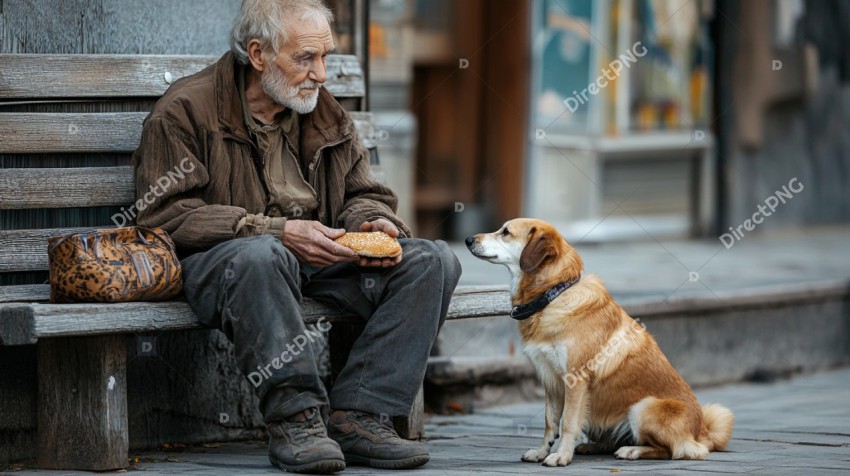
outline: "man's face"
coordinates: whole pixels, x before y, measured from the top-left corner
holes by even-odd
[[[261,81],[264,92],[276,102],[301,114],[309,113],[316,107],[320,85],[326,81],[326,56],[334,48],[334,44],[330,26],[325,19],[315,20],[308,16],[293,26],[286,43],[282,45],[276,58],[262,74]]]

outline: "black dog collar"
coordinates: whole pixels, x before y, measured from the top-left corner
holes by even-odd
[[[533,301],[515,306],[511,311],[510,316],[516,320],[524,320],[530,317],[536,313],[543,310],[544,308],[561,294],[579,281],[580,276],[569,281],[561,282],[548,290],[542,295]]]

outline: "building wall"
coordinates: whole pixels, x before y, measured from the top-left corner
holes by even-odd
[[[227,50],[229,26],[239,8],[240,0],[207,0],[199,2],[184,0],[3,0],[0,21],[0,50],[4,53],[170,54],[220,54]]]
[[[734,69],[749,65],[736,65],[735,58],[753,48],[754,35],[775,35],[776,31],[758,31],[749,27],[741,10],[743,2],[729,0],[718,2],[717,7],[725,15],[717,15],[718,84],[716,109],[719,127],[720,191],[720,220],[718,232],[727,232],[729,226],[738,226],[755,212],[758,205],[795,177],[806,188],[764,221],[753,233],[764,233],[816,225],[847,224],[850,220],[850,130],[846,127],[850,120],[850,51],[847,46],[850,29],[850,3],[840,0],[805,1],[803,15],[793,28],[790,50],[799,49],[808,41],[816,47],[819,59],[817,93],[808,100],[802,97],[773,102],[763,111],[763,144],[754,150],[744,143],[740,131],[745,125],[735,112],[740,102],[748,100]],[[776,1],[765,5],[776,15]],[[769,61],[764,66],[771,68]]]

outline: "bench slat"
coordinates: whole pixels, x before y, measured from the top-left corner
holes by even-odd
[[[363,98],[366,93],[366,88],[363,71],[357,56],[353,55],[328,55],[326,62],[326,73],[327,79],[324,86],[337,98]]]
[[[0,304],[0,345],[16,345],[33,344],[40,339],[53,337],[197,329],[204,328],[199,324],[185,300],[157,303],[140,302],[111,304],[70,304],[16,303]],[[449,319],[506,315],[510,308],[507,287],[467,287],[456,290],[448,312]],[[323,317],[329,321],[354,318],[351,314],[305,299],[301,309],[306,322],[316,322]]]
[[[380,130],[374,119],[373,113],[369,112],[349,112],[354,122],[359,138],[365,147],[370,148],[377,147],[378,142],[387,138],[383,135],[389,133]]]
[[[0,154],[11,153],[31,154],[50,153],[71,153],[96,152],[131,153],[138,147],[141,135],[143,122],[148,112],[125,112],[123,113],[0,113]],[[371,112],[351,112],[358,133],[367,148],[374,147],[381,138],[381,133],[375,124]]]
[[[123,113],[0,113],[0,154],[9,153],[70,153],[93,152],[133,152],[139,145],[143,122],[148,113],[144,112],[125,112]]]
[[[59,236],[71,233],[78,233],[97,229],[89,227],[80,227],[78,228],[30,229],[18,230],[0,230],[0,273],[7,272],[39,271],[48,269],[47,240],[52,237]],[[0,287],[1,293],[4,287]]]
[[[0,72],[0,99],[94,98],[133,97],[160,97],[171,84],[166,81],[168,72],[172,83],[182,77],[196,73],[218,60],[219,56],[178,55],[107,55],[0,54],[0,64],[5,65]],[[362,69],[355,55],[329,55],[327,59],[327,88],[335,97],[362,97],[366,94]]]
[[[457,319],[464,312],[469,313],[470,317],[478,317],[490,315],[493,309],[489,306],[481,306],[482,302],[473,298],[482,297],[492,299],[494,295],[501,297],[501,292],[507,292],[507,288],[500,286],[463,286],[456,289],[454,297],[463,296],[462,300],[454,300],[449,311],[450,316],[455,315]],[[48,301],[49,297],[49,285],[45,284],[21,285],[0,286],[0,303]],[[509,296],[505,293],[502,304],[494,303],[509,310]]]
[[[169,72],[172,82],[182,77],[196,73],[219,59],[213,56],[137,55],[58,55],[2,54],[0,58],[0,63],[8,65],[0,76],[0,97],[18,99],[47,98],[82,98],[135,97],[156,97],[162,95],[169,85],[165,73]]]
[[[49,300],[49,284],[30,284],[28,285],[12,285],[0,286],[0,304],[16,302],[19,303],[43,301]]]
[[[134,201],[134,184],[132,167],[128,166],[114,167],[29,169],[0,169],[0,209],[64,208],[127,205]]]

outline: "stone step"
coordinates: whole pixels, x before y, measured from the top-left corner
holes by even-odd
[[[692,386],[707,386],[747,380],[764,381],[794,373],[815,371],[850,363],[850,279],[825,279],[791,284],[752,286],[735,290],[682,294],[669,298],[648,295],[625,297],[618,300],[628,312],[646,326],[674,367]],[[448,322],[440,335],[439,356],[431,358],[426,379],[426,405],[436,413],[469,412],[479,408],[520,402],[540,393],[533,368],[521,352],[521,343],[515,321],[506,316]]]

